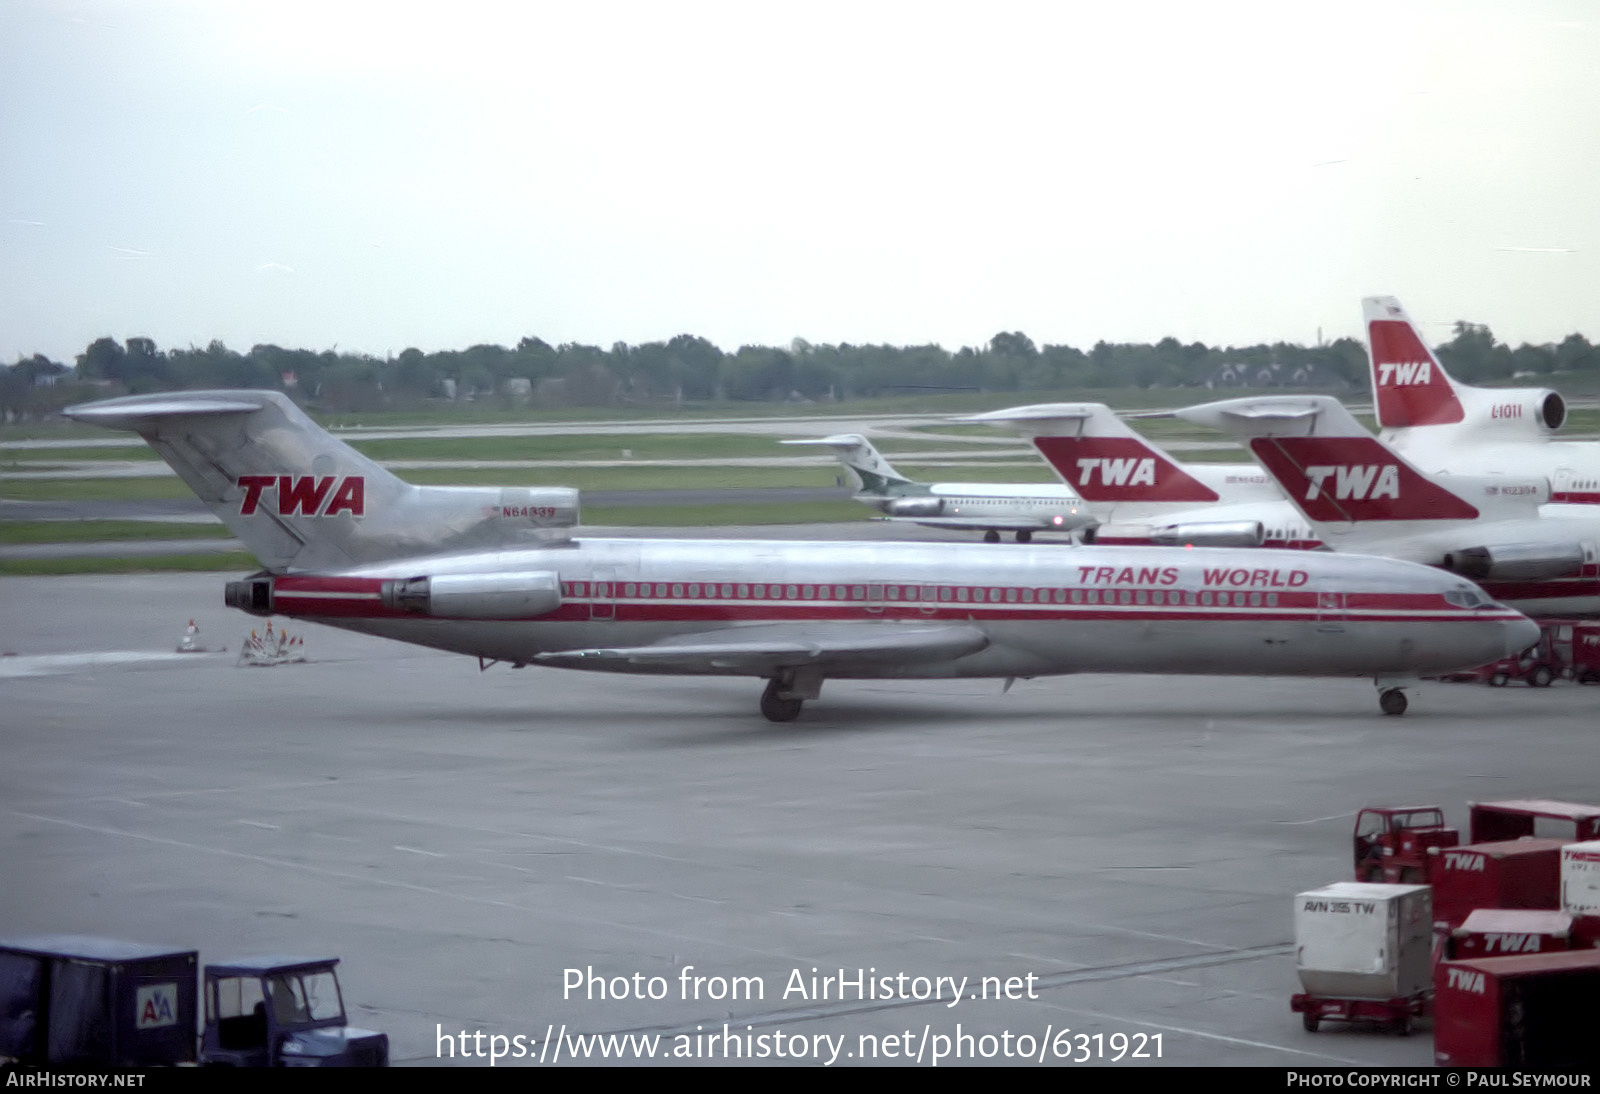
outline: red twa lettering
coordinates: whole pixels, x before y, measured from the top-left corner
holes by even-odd
[[[364,476],[298,476],[244,475],[237,478],[237,484],[244,492],[239,511],[240,515],[253,515],[258,512],[264,490],[274,490],[276,497],[276,511],[278,515],[331,516],[341,512],[348,512],[356,516],[364,516]]]
[[[330,516],[345,510],[356,516],[364,515],[364,478],[360,476],[346,476],[336,491],[324,515]]]
[[[256,513],[259,503],[262,490],[273,486],[276,480],[274,476],[260,475],[245,475],[238,478],[237,485],[246,491],[239,510],[241,515],[252,515]]]
[[[333,481],[331,476],[316,478],[309,476],[279,476],[277,486],[279,515],[292,515],[299,513],[315,515],[320,509]]]

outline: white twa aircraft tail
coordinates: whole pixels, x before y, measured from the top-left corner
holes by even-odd
[[[578,492],[566,488],[421,487],[408,484],[312,422],[287,396],[270,390],[180,392],[118,398],[66,408],[63,413],[77,421],[138,432],[269,570],[276,572],[341,568],[417,555],[535,543],[577,523]]]
[[[1371,435],[1337,400],[1326,396],[1283,396],[1227,400],[1175,411],[1177,417],[1226,431],[1244,443],[1302,513],[1324,533],[1339,534],[1337,526],[1380,524],[1391,530],[1438,528],[1442,523],[1537,517],[1537,507],[1549,498],[1549,485],[1543,480],[1434,475],[1421,472],[1387,444]]]
[[[1481,388],[1459,383],[1449,376],[1397,299],[1388,295],[1363,298],[1363,314],[1369,342],[1370,375],[1377,421],[1381,429],[1394,431],[1390,439],[1409,445],[1412,438],[1406,435],[1415,427],[1449,427],[1442,430],[1423,429],[1424,433],[1435,434],[1461,445],[1481,444],[1484,440],[1545,439],[1560,430],[1566,419],[1567,407],[1560,393],[1546,389]]]
[[[1057,403],[1018,407],[965,417],[957,420],[1010,427],[1029,437],[1040,453],[1070,487],[1089,503],[1142,502],[1208,503],[1219,500],[1219,493],[1179,465],[1168,454],[1126,425],[1107,405],[1090,403]]]

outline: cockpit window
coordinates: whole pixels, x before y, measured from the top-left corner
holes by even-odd
[[[1447,601],[1460,607],[1471,609],[1491,606],[1494,602],[1479,589],[1469,586],[1464,586],[1447,591],[1444,595]]]

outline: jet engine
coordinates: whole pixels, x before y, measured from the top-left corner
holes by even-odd
[[[1530,437],[1544,437],[1557,433],[1567,420],[1567,406],[1561,394],[1550,389],[1474,389],[1457,393],[1464,397],[1466,419],[1476,430]]]
[[[508,572],[425,576],[385,581],[380,588],[380,599],[385,606],[417,614],[458,619],[521,619],[547,615],[561,605],[559,576],[552,572]]]
[[[1544,580],[1574,575],[1580,572],[1585,560],[1585,549],[1580,543],[1562,544],[1538,543],[1472,547],[1446,554],[1443,561],[1444,568],[1475,580]]]
[[[1258,547],[1266,541],[1264,528],[1260,521],[1238,521],[1234,522],[1202,522],[1164,526],[1154,529],[1150,538],[1152,543],[1159,546]]]
[[[1258,547],[1265,542],[1265,529],[1259,521],[1235,521],[1231,522],[1198,522],[1160,526],[1140,524],[1104,524],[1085,533],[1084,542],[1113,543],[1146,543],[1159,546]]]
[[[889,502],[883,511],[889,516],[918,518],[939,516],[945,509],[945,499],[936,497],[917,497],[913,498],[900,498]]]

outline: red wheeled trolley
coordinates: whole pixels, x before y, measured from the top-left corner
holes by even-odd
[[[1315,1032],[1323,1020],[1333,1020],[1356,1024],[1366,1023],[1383,1026],[1403,1036],[1410,1035],[1413,1019],[1427,1015],[1430,1011],[1432,992],[1424,991],[1411,996],[1385,1000],[1327,998],[1301,993],[1291,996],[1291,1011],[1301,1014],[1304,1027],[1308,1032]]]
[[[1403,1035],[1409,1033],[1414,1019],[1427,1015],[1433,986],[1432,970],[1433,930],[1430,887],[1424,885],[1340,882],[1297,895],[1295,913],[1296,967],[1302,991],[1291,997],[1291,1011],[1300,1014],[1306,1031],[1315,1031],[1323,1021],[1378,1024]]]

